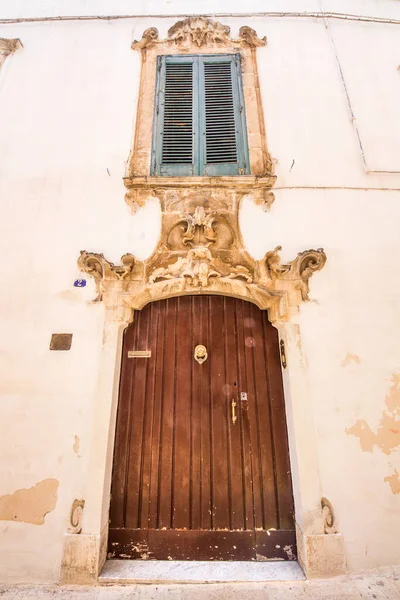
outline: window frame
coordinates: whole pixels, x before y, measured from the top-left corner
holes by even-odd
[[[151,152],[150,175],[179,177],[184,176],[204,176],[209,177],[250,175],[250,163],[246,116],[241,65],[241,55],[237,53],[219,53],[217,54],[169,54],[157,56],[156,77]],[[164,118],[164,86],[167,64],[183,64],[191,63],[193,67],[193,101],[192,164],[162,164],[162,149]],[[225,62],[229,59],[231,63],[231,74],[236,140],[237,163],[206,163],[206,156],[205,82],[204,65],[208,63],[218,63]]]

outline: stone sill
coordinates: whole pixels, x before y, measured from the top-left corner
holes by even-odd
[[[153,189],[184,188],[188,189],[192,188],[218,188],[248,190],[271,188],[275,183],[277,177],[273,175],[255,176],[250,175],[248,176],[233,176],[211,177],[190,176],[180,177],[158,177],[154,176],[142,177],[124,177],[125,186],[129,189],[135,189],[140,190]]]
[[[305,579],[303,572],[296,561],[268,561],[264,562],[236,561],[151,561],[129,560],[107,560],[98,580],[99,585],[154,584],[182,584],[241,583],[275,581],[300,581]]]

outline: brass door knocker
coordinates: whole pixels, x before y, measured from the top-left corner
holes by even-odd
[[[203,345],[197,345],[195,348],[194,353],[194,357],[196,361],[200,364],[201,364],[206,360],[208,356],[206,347]]]

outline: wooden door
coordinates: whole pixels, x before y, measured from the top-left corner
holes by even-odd
[[[194,560],[242,560],[291,559],[296,558],[292,490],[277,331],[269,323],[266,312],[247,302],[219,296],[188,296],[151,303],[135,314],[134,322],[125,330],[115,446],[109,537],[109,556],[120,558]],[[206,346],[208,357],[201,365],[194,359],[194,349],[199,344]],[[129,357],[131,351],[151,351],[151,357]]]

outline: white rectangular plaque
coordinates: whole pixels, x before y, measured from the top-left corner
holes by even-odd
[[[147,350],[143,351],[128,351],[128,358],[147,358],[151,357],[151,350]]]

